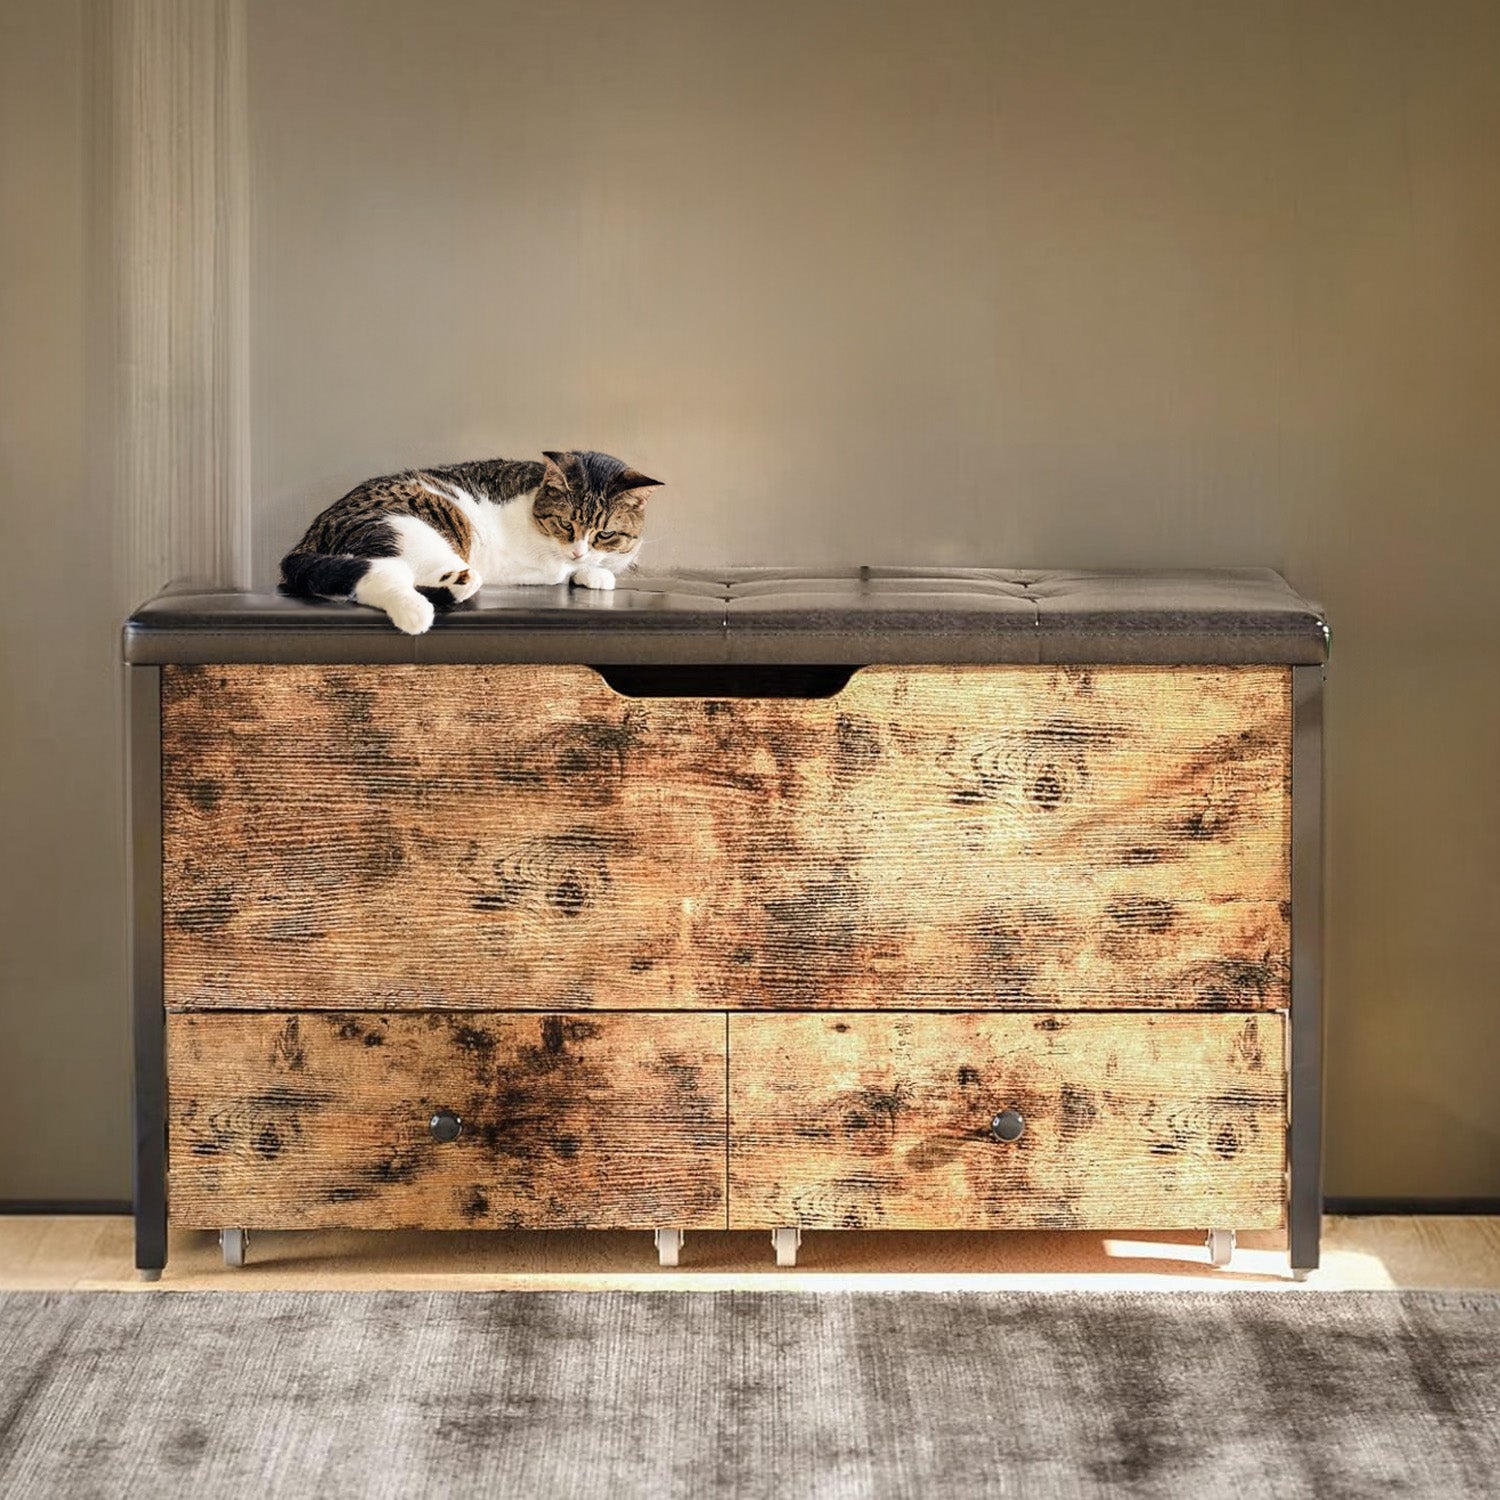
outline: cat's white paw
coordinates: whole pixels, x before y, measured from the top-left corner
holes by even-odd
[[[482,585],[482,579],[475,569],[466,568],[443,574],[439,580],[439,586],[447,589],[455,604],[463,602],[478,593]]]
[[[418,635],[424,633],[431,627],[435,612],[433,603],[414,591],[407,595],[400,595],[385,602],[384,607],[397,628],[410,635]]]
[[[616,586],[616,579],[614,573],[604,567],[588,566],[576,570],[572,575],[573,585],[599,590],[613,590]]]

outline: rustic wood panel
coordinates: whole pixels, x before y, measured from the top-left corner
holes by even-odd
[[[511,1228],[725,1227],[726,1092],[724,1015],[591,1015],[395,1014],[318,1012],[170,1016],[168,1024],[171,1222],[181,1226]],[[429,1120],[439,1108],[459,1113],[465,1126],[457,1141],[441,1145],[430,1136]]]
[[[1261,1014],[1095,1015],[735,1015],[730,1017],[730,1221],[732,1227],[895,1228],[1266,1228],[1283,1224],[1286,1114],[1283,1019]],[[1026,1130],[1015,1143],[996,1142],[988,1130],[995,1115],[1010,1107],[1022,1112]]]
[[[1285,668],[866,668],[832,700],[625,699],[581,666],[236,666],[164,669],[166,990],[170,1007],[416,1007],[526,1005],[540,1008],[973,1007],[1272,1008],[1287,1004],[1289,686]]]

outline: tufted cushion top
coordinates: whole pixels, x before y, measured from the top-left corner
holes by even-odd
[[[626,574],[613,594],[558,587],[485,588],[475,599],[438,617],[428,634],[408,638],[372,608],[288,598],[277,593],[173,589],[145,604],[125,625],[124,656],[135,663],[275,662],[573,662],[589,664],[751,664],[996,663],[1315,664],[1327,659],[1328,635],[1323,613],[1270,569],[1139,570],[1044,570],[868,567],[818,570],[757,568]]]

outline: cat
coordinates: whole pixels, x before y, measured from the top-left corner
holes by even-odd
[[[554,585],[566,582],[601,591],[615,588],[616,575],[634,562],[643,532],[645,500],[662,483],[604,453],[546,452],[542,462],[497,459],[418,469],[368,480],[323,510],[281,564],[283,592],[303,597],[348,600],[382,609],[402,632],[417,636],[431,628],[436,606],[447,607],[471,598],[484,583]]]

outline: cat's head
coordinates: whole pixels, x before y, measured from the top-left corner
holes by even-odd
[[[580,562],[608,557],[617,563],[620,554],[630,554],[638,547],[644,527],[646,498],[660,483],[612,456],[596,452],[547,452],[544,473],[532,505],[537,526],[556,543],[565,557]]]

